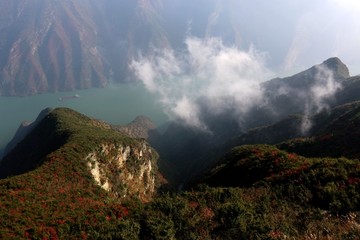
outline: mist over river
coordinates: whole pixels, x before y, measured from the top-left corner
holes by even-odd
[[[105,88],[81,90],[70,92],[66,92],[50,93],[24,97],[0,97],[0,157],[3,150],[14,135],[20,124],[24,121],[34,121],[42,109],[49,107],[53,108],[60,107],[68,107],[73,109],[90,117],[103,120],[109,123],[116,124],[125,124],[131,122],[137,115],[144,115],[148,117],[159,127],[167,121],[167,117],[164,113],[154,97],[140,85],[134,84],[120,84]],[[70,98],[76,94],[80,96],[77,98]]]

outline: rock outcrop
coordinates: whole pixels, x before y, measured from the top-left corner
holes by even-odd
[[[128,68],[129,63],[137,54],[139,50],[146,54],[151,51],[151,46],[168,46],[167,36],[159,24],[160,20],[154,9],[156,4],[149,1],[102,1],[86,0],[82,1],[40,0],[29,1],[17,0],[0,1],[0,96],[22,96],[48,92],[67,91],[97,87],[104,87],[111,81],[125,81],[130,75]]]
[[[85,159],[90,170],[94,178],[95,182],[105,190],[113,194],[114,197],[119,198],[125,198],[129,196],[136,196],[144,201],[148,201],[154,194],[156,190],[156,173],[154,170],[158,168],[154,164],[154,157],[156,157],[153,150],[144,142],[140,147],[132,147],[120,144],[108,143],[110,144],[103,144],[94,151],[88,154]]]
[[[92,183],[99,186],[113,197],[120,199],[136,197],[143,201],[149,201],[156,192],[159,185],[159,173],[157,167],[158,154],[149,145],[145,140],[131,138],[117,131],[113,130],[109,124],[89,118],[72,110],[64,108],[59,108],[46,113],[42,112],[40,120],[4,158],[0,165],[0,177],[4,178],[9,176],[22,174],[34,171],[42,171],[42,166],[51,162],[54,166],[66,161],[79,174],[87,179],[92,179]]]

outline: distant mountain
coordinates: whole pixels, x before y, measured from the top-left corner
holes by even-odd
[[[329,201],[338,201],[339,205],[350,207],[347,198],[351,199],[351,208],[360,209],[359,199],[350,197],[354,188],[359,189],[359,163],[360,153],[359,149],[360,135],[358,130],[360,125],[360,101],[354,101],[345,104],[339,105],[308,117],[297,115],[288,117],[274,124],[255,128],[229,141],[227,148],[233,148],[220,160],[214,166],[200,182],[200,183],[218,187],[244,187],[270,185],[276,192],[281,185],[284,196],[293,198],[294,196],[303,197],[306,191],[308,203],[327,208],[335,207]],[[339,181],[344,184],[342,189],[333,189],[336,197],[324,199],[326,187],[336,182]],[[344,84],[342,89],[338,91],[338,96],[345,97],[350,84],[357,84],[357,79],[355,78]],[[311,121],[311,126],[304,136],[301,130],[304,121]],[[352,99],[358,99],[359,94],[355,95],[346,95]],[[294,184],[302,187],[289,190],[288,188]],[[273,145],[259,145],[257,144],[275,144]],[[354,183],[352,178],[357,179]],[[337,100],[341,103],[344,100]],[[340,199],[340,195],[345,198]]]
[[[262,126],[250,129],[245,133],[233,138],[228,142],[229,146],[235,146],[247,144],[260,144],[258,143],[267,144],[274,144],[282,142],[289,139],[296,138],[303,136],[301,129],[302,123],[304,120],[303,116],[299,115],[291,115],[286,118],[275,123],[270,125]]]
[[[272,79],[262,84],[264,95],[262,104],[254,107],[242,117],[241,124],[231,111],[217,116],[204,113],[202,117],[210,132],[205,132],[187,127],[180,124],[171,124],[162,137],[162,143],[158,149],[167,165],[175,165],[178,173],[169,173],[172,177],[179,176],[177,180],[181,184],[209,169],[224,152],[237,145],[263,143],[274,144],[294,138],[311,135],[311,130],[317,123],[312,118],[321,113],[326,112],[345,101],[340,97],[351,96],[351,100],[359,99],[360,95],[351,90],[358,82],[349,76],[348,67],[339,59],[334,57],[290,77]]]
[[[16,0],[12,1],[5,0],[0,2],[0,95],[22,95],[96,87],[102,87],[108,84],[111,78],[120,81],[124,81],[127,73],[126,67],[130,58],[139,50],[144,51],[152,44],[156,42],[150,32],[143,32],[144,29],[160,29],[149,25],[157,22],[151,22],[154,11],[150,12],[152,3],[144,1],[107,1],[87,0],[79,2],[62,1],[58,0],[52,1],[41,0],[29,1]],[[158,32],[156,36],[164,36]]]
[[[304,156],[315,157],[337,157],[360,158],[359,146],[360,140],[360,132],[358,131],[360,124],[360,102],[354,102],[336,107],[327,113],[320,114],[313,119],[319,122],[313,128],[311,136],[306,138],[300,138],[287,141],[279,145],[280,148],[291,152],[295,152]]]
[[[233,186],[238,184],[249,185],[261,180],[266,176],[268,177],[273,174],[274,167],[270,166],[262,166],[264,171],[266,171],[265,175],[253,172],[252,165],[256,166],[255,158],[260,156],[266,158],[266,161],[273,157],[284,156],[283,162],[290,162],[294,163],[299,160],[306,162],[305,158],[299,157],[300,156],[311,158],[338,158],[345,157],[351,159],[355,159],[354,163],[359,163],[360,152],[358,147],[360,142],[360,135],[358,128],[360,125],[360,102],[354,102],[338,106],[327,112],[323,112],[312,117],[313,125],[308,137],[300,137],[301,118],[295,117],[290,117],[273,125],[253,129],[238,138],[233,140],[233,145],[260,144],[258,143],[274,144],[279,143],[274,147],[267,146],[259,147],[250,145],[246,147],[237,147],[233,150],[215,167],[214,174],[221,175],[224,181],[228,181],[227,184],[213,175],[210,181],[214,184]],[[296,161],[290,159],[290,154],[295,154]],[[249,162],[238,164],[237,160],[245,160]],[[236,174],[238,178],[230,177],[231,174]],[[248,150],[257,155],[252,157]],[[288,127],[290,122],[294,127]],[[273,151],[277,154],[269,153]]]
[[[140,138],[145,139],[151,142],[152,140],[156,141],[156,140],[159,136],[156,125],[148,118],[145,116],[138,116],[130,123],[126,125],[114,125],[113,127],[121,132],[122,132],[127,135],[134,138]]]
[[[123,1],[112,0],[104,1],[94,0],[74,1],[76,2],[56,0],[51,1],[43,0],[26,1],[20,0],[2,0],[0,6],[0,95],[14,96],[97,87],[103,87],[113,81],[118,82],[128,81],[133,77],[128,67],[132,59],[140,55],[147,56],[153,55],[156,48],[170,48],[178,50],[184,49],[184,40],[189,34],[200,37],[209,36],[223,36],[224,40],[230,43],[234,43],[237,35],[235,28],[227,31],[213,23],[209,25],[209,17],[220,8],[215,0],[190,2],[157,0],[151,1],[147,0]],[[195,9],[200,9],[203,13],[199,15]],[[230,18],[225,18],[227,22],[231,25]]]
[[[335,98],[337,99],[337,103],[339,104],[343,104],[354,101],[360,100],[359,92],[360,90],[360,76],[352,76],[354,77],[350,77],[343,81],[342,88],[341,90],[337,92]]]
[[[27,1],[16,0],[12,1],[5,0],[0,3],[1,12],[0,29],[0,52],[1,56],[0,67],[1,80],[0,95],[25,95],[51,91],[72,90],[76,88],[84,88],[106,86],[109,76],[110,67],[107,61],[101,40],[98,36],[103,34],[97,19],[102,18],[101,13],[97,11],[99,7],[96,1],[71,2],[67,1],[47,1],[43,0]]]
[[[286,117],[290,114],[302,114],[311,115],[324,109],[335,106],[339,103],[336,97],[343,87],[346,80],[350,77],[348,67],[338,58],[334,57],[328,59],[322,63],[314,66],[295,75],[284,78],[276,78],[262,84],[265,96],[266,103],[258,108],[253,110],[253,114],[249,114],[249,118],[256,120],[250,121],[251,127],[272,123]]]

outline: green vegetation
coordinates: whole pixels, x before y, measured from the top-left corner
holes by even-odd
[[[360,161],[356,159],[352,160],[344,158],[335,159],[333,158],[307,158],[283,151],[273,146],[265,145],[250,145],[236,148],[232,150],[221,164],[205,179],[205,183],[211,186],[230,187],[267,187],[281,199],[286,200],[305,206],[317,207],[335,213],[346,213],[350,211],[355,211],[360,209],[360,165]]]
[[[298,153],[291,152],[288,143],[277,146],[265,145],[246,145],[232,149],[218,164],[213,170],[192,188],[182,192],[163,192],[148,201],[141,201],[136,195],[125,198],[120,198],[98,186],[90,172],[85,160],[87,154],[98,149],[100,143],[124,144],[136,147],[141,146],[142,142],[125,136],[113,130],[106,124],[88,118],[69,109],[56,109],[47,116],[28,138],[17,147],[18,157],[13,153],[7,159],[19,159],[23,156],[37,164],[36,168],[19,175],[0,180],[0,239],[290,239],[356,239],[360,234],[360,161],[355,158],[306,157]],[[29,141],[39,140],[39,136],[48,140],[44,144],[55,146],[52,152],[35,146],[29,150]],[[137,159],[132,159],[126,167],[137,171]],[[114,164],[109,161],[108,176],[117,171]],[[35,160],[28,157],[28,152],[34,152],[32,156],[40,157]],[[298,145],[292,140],[292,149],[298,149]],[[126,182],[118,182],[116,188],[121,188]],[[311,146],[309,139],[297,139],[304,142]],[[100,162],[105,165],[108,159],[104,158]]]
[[[307,138],[299,138],[288,141],[279,145],[280,148],[290,152],[294,152],[304,156],[315,157],[334,157],[360,158],[359,143],[360,145],[360,102],[355,102],[339,106],[335,108],[329,113],[325,113],[317,115],[314,120],[316,124],[314,128],[315,135]]]
[[[86,155],[97,150],[100,144],[108,143],[119,144],[141,149],[143,142],[138,140],[132,139],[110,129],[107,124],[91,119],[69,109],[63,108],[53,110],[34,130],[4,161],[1,166],[3,173],[16,173],[18,165],[24,162],[29,169],[22,168],[21,171],[26,173],[0,180],[0,204],[1,208],[0,215],[0,239],[7,239],[16,238],[53,239],[96,238],[109,236],[124,236],[126,240],[139,228],[137,224],[123,218],[129,215],[129,209],[116,199],[111,192],[107,192],[97,185],[87,165]],[[131,155],[125,166],[130,168],[137,162]],[[122,183],[115,187],[120,188]],[[48,146],[53,146],[50,151]],[[126,232],[121,230],[126,228]]]

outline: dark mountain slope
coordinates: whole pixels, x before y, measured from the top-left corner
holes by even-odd
[[[333,72],[332,77],[335,79],[342,80],[350,77],[348,68],[338,57],[334,57],[328,59],[322,63],[314,66],[306,70],[289,77],[283,78],[277,78],[269,81],[264,84],[265,88],[275,89],[281,87],[286,86],[290,88],[299,89],[308,89],[317,82],[316,76],[321,69],[330,70]]]
[[[42,122],[41,121],[51,110],[49,107],[48,109],[44,109],[38,116],[36,120],[33,122],[23,122],[17,130],[14,137],[13,138],[6,146],[4,153],[4,155],[5,155],[11,151],[14,147],[28,135],[30,131],[36,127],[38,123]]]
[[[145,116],[138,116],[130,123],[126,125],[115,125],[112,127],[127,135],[134,138],[141,138],[145,139],[150,142],[155,141],[156,141],[159,136],[159,134],[155,125],[150,119]]]
[[[66,143],[69,137],[70,133],[66,131],[60,131],[54,134],[54,129],[57,129],[59,123],[57,118],[54,114],[43,116],[42,122],[41,120],[34,129],[30,129],[23,137],[23,141],[20,141],[3,159],[0,166],[0,177],[3,178],[9,176],[21,174],[35,169],[45,161],[46,156],[59,148]]]
[[[313,206],[337,212],[360,211],[360,197],[358,193],[360,189],[360,164],[359,160],[360,154],[360,135],[358,130],[360,126],[360,102],[352,102],[332,109],[313,116],[310,120],[314,124],[308,133],[310,137],[296,138],[274,146],[266,145],[246,145],[233,148],[228,154],[223,157],[200,183],[215,187],[240,187],[245,188],[267,186],[275,193],[285,198],[303,205],[311,204]],[[276,139],[289,131],[285,124],[283,129],[277,124],[252,130],[239,139],[239,143],[272,142],[276,143]],[[301,127],[301,117],[295,126]],[[291,136],[294,129],[287,135]]]
[[[360,102],[354,102],[348,104],[342,105],[328,111],[325,111],[308,119],[313,125],[310,131],[307,134],[311,137],[301,137],[301,126],[304,119],[299,116],[290,117],[273,125],[252,129],[239,137],[230,141],[226,148],[230,148],[247,144],[278,144],[279,149],[292,153],[296,153],[303,156],[312,157],[342,157],[355,158],[359,159],[360,149],[359,151],[360,137],[359,133],[360,123],[359,119],[360,113]],[[266,172],[265,174],[255,173],[243,164],[238,165],[237,160],[245,158],[245,155],[249,155],[248,152],[244,155],[238,155],[234,149],[224,161],[229,161],[229,163],[221,163],[227,170],[222,171],[223,181],[214,176],[214,185],[216,181],[223,182],[227,179],[229,186],[236,186],[235,182],[239,181],[238,184],[250,185],[261,180],[266,176],[270,176],[274,170],[272,165],[261,165],[261,169]],[[289,164],[293,164],[286,153],[281,153]],[[257,164],[250,161],[251,159],[255,160],[260,157],[255,154],[249,160],[248,164]],[[265,152],[259,155],[264,156]],[[234,178],[235,174],[238,179]],[[223,168],[219,166],[217,169]],[[255,180],[250,180],[255,177]]]
[[[335,57],[328,59],[322,63],[314,66],[306,70],[292,76],[284,78],[277,78],[266,82],[262,84],[265,96],[266,103],[262,106],[255,110],[249,115],[249,119],[254,119],[254,121],[250,121],[250,127],[254,127],[264,125],[271,124],[284,118],[291,114],[312,115],[320,111],[325,108],[333,107],[339,104],[335,94],[340,93],[342,86],[346,79],[350,77],[348,67],[339,59]]]
[[[341,157],[356,158],[360,159],[360,153],[359,149],[360,143],[360,102],[355,102],[353,103],[345,104],[333,109],[330,113],[319,114],[315,120],[319,122],[313,128],[313,136],[308,138],[301,138],[292,140],[279,145],[280,148],[306,156],[319,157]]]
[[[320,136],[332,134],[333,136],[333,125],[336,122],[341,122],[342,124],[346,124],[341,117],[351,113],[356,114],[359,110],[359,102],[353,102],[347,104],[341,105],[321,112],[312,116],[293,115],[275,123],[270,125],[254,128],[230,140],[226,145],[227,149],[237,146],[248,144],[280,144],[281,142],[285,142],[291,139],[296,139],[292,142],[299,141],[304,141],[304,139],[312,139],[317,137],[322,138],[327,138]],[[350,125],[347,132],[349,139],[357,139],[357,130],[353,131],[349,134],[351,127]],[[309,126],[306,132],[303,128],[304,124]],[[342,129],[339,132],[346,130]]]
[[[304,118],[300,115],[292,115],[271,125],[263,126],[251,129],[245,133],[240,135],[239,137],[235,137],[228,142],[228,146],[232,146],[233,147],[238,145],[251,144],[260,144],[258,143],[267,144],[274,144],[278,143],[294,138],[301,137],[303,134],[301,128],[302,123]]]
[[[360,76],[353,76],[355,77],[350,77],[345,80],[342,85],[342,89],[337,92],[335,96],[336,99],[338,104],[343,104],[354,101],[360,100],[360,93],[359,95],[360,89]]]
[[[255,145],[238,147],[229,152],[199,185],[190,191],[160,194],[143,205],[137,198],[147,201],[152,195],[153,178],[148,177],[154,169],[154,165],[149,165],[155,158],[154,152],[144,148],[144,142],[129,138],[111,129],[110,125],[86,117],[69,109],[55,109],[46,116],[10,154],[16,155],[15,149],[23,151],[24,160],[31,150],[24,147],[33,134],[39,134],[52,142],[56,142],[60,146],[49,154],[33,145],[33,149],[43,157],[39,167],[32,171],[0,181],[0,239],[44,239],[238,239],[277,239],[281,238],[308,239],[313,238],[356,239],[360,232],[359,224],[360,220],[360,175],[359,160],[340,158],[308,158],[267,145]],[[316,129],[319,133],[325,130],[343,116],[351,112],[349,107],[336,109],[337,114],[326,114],[318,117],[323,124]],[[54,130],[41,135],[39,128],[45,123]],[[65,142],[61,139],[57,140],[54,136],[64,136]],[[274,133],[268,129],[264,132]]]
[[[206,172],[217,160],[225,152],[237,145],[263,143],[273,144],[309,134],[311,124],[305,127],[306,121],[316,114],[337,105],[335,95],[349,76],[348,68],[337,58],[330,58],[322,63],[314,66],[302,72],[290,77],[270,80],[262,85],[264,92],[264,103],[260,106],[256,106],[242,117],[243,121],[239,123],[231,111],[216,116],[203,112],[202,118],[209,129],[210,133],[192,129],[180,124],[171,124],[163,135],[158,149],[164,161],[171,166],[177,166],[177,174],[171,173],[167,174],[168,170],[164,169],[165,174],[171,176],[179,176],[173,183],[183,184],[200,174]],[[317,92],[321,89],[321,93]]]

